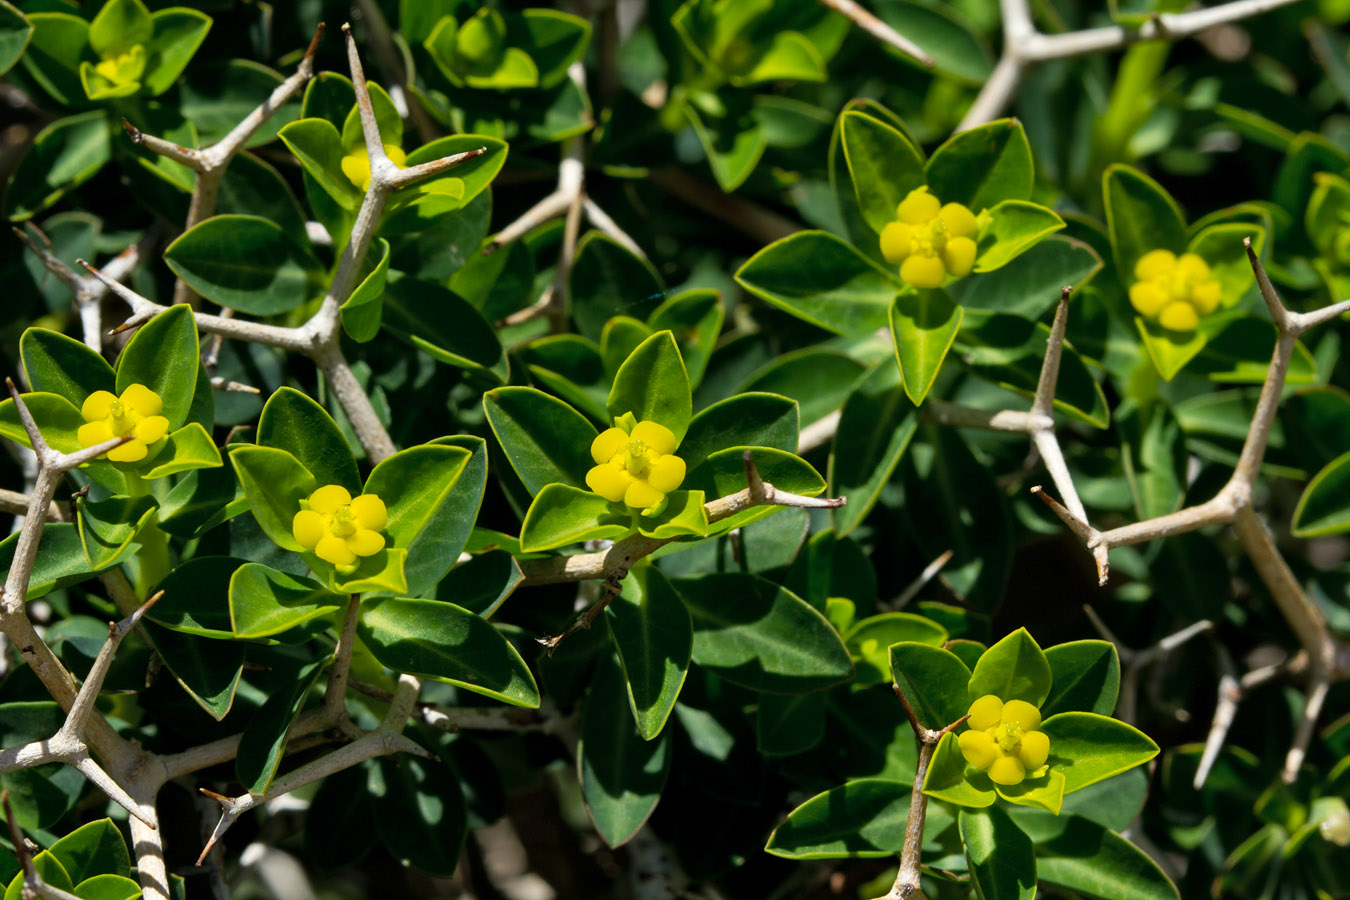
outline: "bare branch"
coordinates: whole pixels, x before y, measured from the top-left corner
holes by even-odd
[[[853,0],[819,0],[822,4],[848,18],[861,28],[888,45],[920,62],[925,68],[932,69],[936,67],[936,61],[913,42],[899,33]]]

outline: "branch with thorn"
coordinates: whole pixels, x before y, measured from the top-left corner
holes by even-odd
[[[1215,624],[1208,620],[1201,620],[1185,627],[1142,650],[1137,650],[1129,647],[1119,640],[1091,606],[1084,605],[1083,609],[1092,625],[1104,639],[1114,645],[1121,665],[1122,674],[1115,717],[1132,725],[1137,721],[1138,684],[1140,673],[1144,668],[1199,636],[1213,630]]]
[[[1246,19],[1291,4],[1295,0],[1239,0],[1184,12],[1157,14],[1136,27],[1117,24],[1057,34],[1044,34],[1034,24],[1029,0],[1000,0],[1003,29],[1003,47],[1000,59],[955,131],[966,131],[998,118],[1009,106],[1023,76],[1032,67],[1050,61],[1118,50],[1138,42],[1154,40],[1177,41],[1217,26]]]
[[[820,0],[821,4],[849,19],[855,24],[887,45],[912,58],[928,69],[935,69],[936,61],[912,41],[904,36],[853,0]]]
[[[121,121],[124,130],[133,143],[190,168],[196,176],[184,231],[214,215],[224,174],[234,157],[265,122],[292,98],[314,75],[314,57],[325,26],[320,22],[308,47],[295,72],[274,89],[267,99],[242,119],[227,135],[208,147],[198,149],[188,148],[141,131],[124,116]],[[177,279],[172,303],[191,302],[196,296],[182,279]]]
[[[900,867],[891,890],[879,900],[910,900],[923,897],[921,890],[921,852],[928,799],[922,790],[933,755],[943,737],[952,732],[969,718],[969,713],[938,730],[926,728],[919,720],[912,706],[898,684],[893,683],[892,687],[919,742],[919,750],[903,844],[900,856]]]
[[[638,533],[618,541],[606,550],[577,555],[520,561],[524,585],[550,584],[588,580],[602,580],[608,589],[606,596],[588,611],[561,636],[544,641],[546,646],[585,625],[579,624],[583,619],[588,624],[611,599],[610,594],[617,595],[624,579],[635,562],[678,538],[651,538]],[[709,526],[755,506],[776,506],[825,509],[845,506],[846,498],[809,497],[784,491],[763,480],[754,464],[751,450],[742,453],[748,485],[744,490],[704,503]]]
[[[377,229],[385,205],[394,191],[443,173],[486,152],[485,146],[400,170],[386,154],[357,50],[348,25],[343,26],[351,75],[369,159],[371,180],[357,214],[349,241],[338,260],[331,283],[319,308],[309,320],[298,327],[283,327],[242,320],[232,316],[194,313],[198,329],[208,334],[253,342],[301,353],[315,362],[344,411],[372,463],[379,463],[394,453],[394,444],[341,350],[341,306],[353,291],[359,271]],[[82,261],[82,265],[131,307],[132,314],[115,332],[137,327],[166,308],[107,278],[104,273]]]
[[[1340,660],[1345,659],[1344,644],[1331,637],[1323,611],[1310,600],[1277,548],[1270,533],[1253,508],[1255,486],[1298,337],[1311,328],[1350,311],[1350,299],[1307,313],[1288,311],[1247,238],[1243,242],[1259,288],[1278,330],[1278,337],[1247,436],[1231,478],[1213,498],[1169,514],[1103,531],[1091,527],[1083,516],[1063,506],[1038,487],[1031,489],[1085,544],[1096,560],[1100,585],[1107,582],[1109,571],[1109,549],[1137,544],[1216,525],[1230,526],[1310,660],[1305,706],[1282,772],[1285,782],[1292,782],[1304,757],[1331,682],[1350,675]]]

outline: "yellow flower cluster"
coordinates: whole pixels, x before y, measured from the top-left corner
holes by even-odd
[[[1041,716],[1038,707],[1021,700],[1003,701],[991,693],[980,698],[971,705],[967,722],[968,730],[959,734],[958,743],[967,763],[985,772],[995,784],[1006,786],[1018,785],[1031,773],[1045,765],[1049,755],[1049,737],[1039,730]]]
[[[1137,280],[1129,289],[1129,297],[1132,305],[1141,316],[1156,321],[1165,328],[1176,331],[1194,331],[1198,325],[1200,317],[1214,312],[1220,304],[1221,287],[1202,258],[1194,253],[1185,253],[1178,257],[1170,251],[1159,249],[1148,252],[1137,261],[1134,274]]]
[[[341,169],[350,182],[364,192],[369,189],[371,174],[368,152],[364,141],[349,151],[341,160]],[[402,148],[391,144],[384,144],[384,151],[392,162],[400,168],[405,168],[406,154]]]
[[[370,557],[384,548],[386,539],[380,533],[387,525],[387,507],[376,494],[364,494],[354,498],[343,486],[330,484],[319,488],[310,495],[305,507],[294,515],[292,527],[293,536],[304,549],[313,551],[319,558],[336,566],[351,566],[360,557]]]
[[[911,191],[897,207],[897,221],[887,224],[881,233],[880,244],[882,254],[889,263],[900,266],[900,278],[920,290],[940,287],[948,277],[961,277],[972,271],[977,251],[975,237],[978,231],[977,219],[970,209],[959,203],[942,204],[924,186]]]
[[[133,439],[109,451],[106,458],[115,462],[138,462],[147,456],[149,446],[164,438],[169,426],[168,419],[161,415],[162,402],[158,394],[141,384],[137,383],[128,386],[119,397],[108,391],[97,391],[87,397],[81,407],[81,416],[86,422],[78,428],[77,437],[81,447],[91,447],[117,437],[132,436]]]
[[[649,509],[662,503],[668,493],[678,488],[686,473],[686,464],[680,457],[673,455],[678,443],[671,429],[653,421],[641,421],[627,430],[623,419],[618,419],[618,426],[607,429],[596,437],[591,446],[591,455],[596,464],[586,475],[586,484],[593,491],[611,502],[622,502],[634,509]]]

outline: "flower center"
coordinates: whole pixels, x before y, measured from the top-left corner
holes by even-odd
[[[109,411],[108,422],[115,435],[121,436],[132,432],[136,424],[126,406],[121,400],[112,400]]]
[[[995,739],[1001,749],[1007,754],[1015,754],[1021,746],[1022,728],[1016,723],[1003,723],[997,729]]]
[[[948,244],[949,236],[945,222],[940,218],[935,218],[924,225],[917,227],[914,233],[912,253],[928,256],[936,256],[942,253]]]
[[[330,528],[331,533],[337,537],[346,538],[356,533],[357,525],[349,505],[342,505],[334,512]]]
[[[644,442],[640,440],[633,440],[627,443],[624,461],[624,466],[629,473],[635,477],[640,477],[648,462]]]

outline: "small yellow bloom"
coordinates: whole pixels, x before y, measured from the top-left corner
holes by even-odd
[[[364,143],[360,143],[344,156],[340,164],[343,172],[352,184],[365,192],[369,188],[371,175],[368,151]],[[406,154],[400,147],[385,143],[384,151],[393,163],[400,168],[405,168]]]
[[[294,514],[292,530],[296,541],[307,550],[312,550],[319,558],[336,566],[351,566],[360,557],[373,556],[385,547],[385,538],[380,532],[387,526],[387,505],[375,494],[364,494],[352,499],[349,492],[339,485],[326,485],[313,492],[308,499],[306,507]]]
[[[940,287],[948,277],[962,277],[972,270],[977,250],[974,239],[979,229],[976,217],[966,206],[958,203],[941,204],[924,186],[911,191],[897,207],[897,221],[887,224],[881,234],[880,243],[882,254],[889,263],[900,265],[900,277],[915,288],[930,289]]]
[[[1045,765],[1049,755],[1049,737],[1038,729],[1041,723],[1040,711],[1032,704],[1019,700],[1003,701],[995,695],[984,695],[971,705],[967,722],[968,730],[958,735],[958,743],[964,757],[969,764],[985,772],[993,783],[1005,786],[1020,784],[1031,773]]]
[[[133,439],[109,451],[106,458],[115,462],[138,462],[147,456],[148,446],[162,439],[168,430],[169,422],[161,413],[162,399],[147,387],[137,383],[128,386],[119,397],[108,391],[97,391],[87,397],[82,405],[81,414],[86,423],[78,428],[77,436],[81,447],[91,447],[117,437],[132,435]]]
[[[138,80],[143,73],[147,62],[147,57],[144,45],[135,44],[123,51],[111,53],[100,60],[94,67],[96,73],[115,85],[126,84]]]
[[[672,455],[678,443],[672,431],[661,424],[651,421],[642,421],[633,426],[630,432],[621,427],[611,427],[597,436],[591,446],[591,455],[597,465],[589,470],[586,476],[586,484],[593,491],[612,502],[622,502],[634,509],[648,509],[662,503],[668,493],[678,488],[686,473],[686,464],[680,457]]]
[[[1221,298],[1221,287],[1202,258],[1194,253],[1184,253],[1178,258],[1171,250],[1152,250],[1137,261],[1134,274],[1137,280],[1129,289],[1130,302],[1141,316],[1156,321],[1165,328],[1175,331],[1192,331],[1197,328],[1201,316],[1211,314],[1218,308]]]

